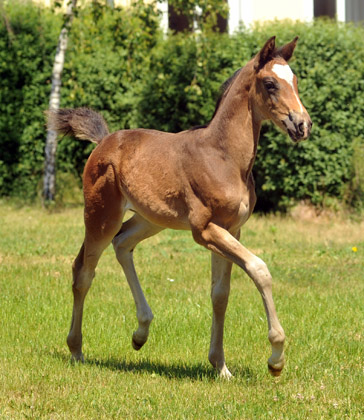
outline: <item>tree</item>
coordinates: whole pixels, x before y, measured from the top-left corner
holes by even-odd
[[[71,26],[75,7],[76,7],[77,0],[69,0],[66,11],[64,24],[60,33],[52,72],[52,84],[49,105],[49,109],[58,109],[60,104],[60,99],[61,77],[64,65],[65,55],[67,49],[68,39],[68,33]],[[43,190],[43,198],[44,202],[52,202],[55,198],[56,151],[57,147],[57,133],[53,130],[47,130],[47,133],[45,149],[45,164]]]

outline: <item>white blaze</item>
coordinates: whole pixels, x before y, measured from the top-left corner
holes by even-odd
[[[274,64],[272,68],[272,71],[280,78],[286,81],[291,87],[299,105],[300,111],[301,112],[303,112],[303,108],[301,102],[296,93],[294,88],[293,81],[294,75],[292,71],[289,66],[290,65]]]

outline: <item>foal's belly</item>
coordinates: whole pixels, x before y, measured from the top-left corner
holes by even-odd
[[[202,229],[206,227],[209,222],[215,223],[230,231],[238,230],[248,219],[252,212],[255,202],[255,195],[254,188],[250,188],[245,185],[238,189],[229,189],[217,191],[213,191],[212,198],[206,197],[200,197],[194,192],[182,194],[178,189],[168,188],[161,188],[157,183],[154,188],[150,188],[151,182],[147,188],[134,189],[130,188],[127,195],[124,191],[127,202],[124,208],[134,211],[152,223],[161,227],[181,230]]]
[[[134,200],[127,200],[127,203],[124,209],[137,213],[151,223],[161,227],[179,230],[190,230],[190,226],[185,208],[181,203],[172,203],[168,203],[168,204],[160,200],[155,200],[151,202],[147,202]]]

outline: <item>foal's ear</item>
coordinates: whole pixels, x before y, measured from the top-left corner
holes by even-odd
[[[256,55],[254,65],[255,70],[260,70],[266,63],[272,59],[274,54],[275,48],[275,35],[268,40],[258,54]]]
[[[296,36],[291,42],[281,47],[277,50],[277,55],[278,55],[285,59],[284,60],[288,62],[292,56],[297,43],[298,37]]]

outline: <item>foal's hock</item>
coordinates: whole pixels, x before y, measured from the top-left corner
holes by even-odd
[[[195,241],[212,251],[212,289],[211,293],[213,312],[209,360],[224,378],[232,376],[225,364],[223,345],[223,327],[229,292],[231,267],[234,262],[251,277],[262,296],[268,322],[268,337],[272,347],[272,354],[268,361],[269,370],[274,375],[279,375],[284,365],[284,333],[277,316],[272,296],[272,279],[265,263],[242,245],[239,241],[240,229],[252,213],[256,200],[252,173],[262,120],[271,120],[289,135],[294,142],[306,139],[310,133],[312,122],[298,95],[297,80],[287,63],[295,49],[297,38],[279,49],[275,48],[275,36],[266,42],[260,52],[226,82],[212,119],[207,125],[175,134],[143,129],[123,130],[110,134],[106,124],[100,114],[85,108],[52,110],[48,111],[48,128],[98,143],[85,165],[83,180],[85,204],[85,239],[73,266],[73,288],[74,302],[71,326],[67,341],[74,360],[83,360],[81,331],[84,300],[92,281],[98,261],[104,249],[112,242],[117,258],[123,269],[136,304],[138,327],[131,338],[134,349],[139,350],[147,340],[153,314],[145,298],[134,267],[133,250],[138,243],[166,228],[190,230]],[[123,223],[126,210],[134,211],[133,217]]]

